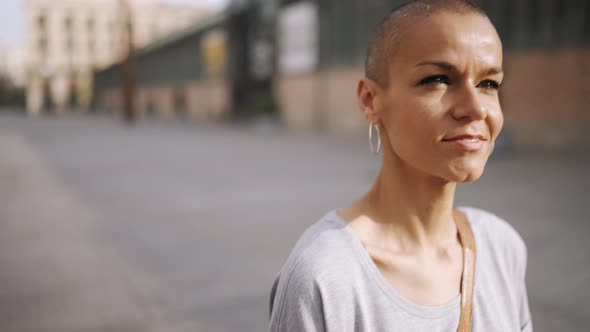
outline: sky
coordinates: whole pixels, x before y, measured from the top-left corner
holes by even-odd
[[[4,45],[14,47],[24,47],[24,35],[25,31],[24,22],[24,0],[0,0],[0,45]],[[160,0],[163,2],[175,4],[191,4],[216,9],[222,8],[229,0]]]

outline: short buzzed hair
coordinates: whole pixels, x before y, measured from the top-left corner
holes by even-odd
[[[372,34],[367,51],[365,63],[365,76],[370,79],[376,82],[382,87],[387,87],[389,83],[389,65],[393,57],[399,49],[402,37],[409,25],[425,17],[442,12],[447,12],[461,14],[478,14],[487,18],[487,16],[481,8],[469,0],[413,0],[394,9],[376,26]]]

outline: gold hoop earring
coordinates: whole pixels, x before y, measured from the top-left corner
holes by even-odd
[[[370,143],[371,152],[376,155],[380,153],[381,151],[381,141],[378,124],[370,123],[369,128],[369,145]],[[377,138],[376,147],[374,142],[373,135],[373,127],[375,130]]]

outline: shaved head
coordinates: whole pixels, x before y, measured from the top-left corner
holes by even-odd
[[[445,12],[460,14],[464,15],[471,14],[476,14],[488,18],[483,10],[469,0],[413,0],[392,10],[376,27],[372,35],[367,52],[365,64],[365,76],[370,79],[376,82],[383,88],[387,87],[389,83],[389,66],[393,58],[400,47],[404,35],[409,29],[413,25],[427,17],[438,13]]]

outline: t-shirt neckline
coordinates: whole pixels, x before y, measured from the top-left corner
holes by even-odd
[[[385,295],[397,305],[404,310],[412,315],[424,318],[437,318],[447,315],[451,310],[460,310],[460,293],[448,302],[440,305],[429,306],[417,304],[402,296],[385,278],[368,253],[361,241],[352,231],[345,220],[338,213],[339,209],[334,209],[328,213],[329,219],[339,223],[347,237],[350,239],[350,243],[353,245],[355,254],[365,269]],[[459,208],[465,215],[469,219],[468,213],[465,209]]]

